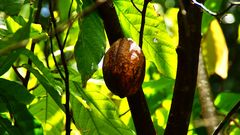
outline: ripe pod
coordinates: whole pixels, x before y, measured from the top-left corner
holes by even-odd
[[[106,53],[103,62],[103,74],[104,80],[107,86],[111,92],[117,95],[122,98],[127,97],[135,93],[140,87],[144,79],[145,71],[145,58],[143,53],[141,49],[135,42],[130,39],[125,38],[121,38],[114,42],[110,48]]]

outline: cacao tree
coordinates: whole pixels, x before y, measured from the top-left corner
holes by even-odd
[[[157,135],[214,134],[225,134],[236,135],[240,134],[240,99],[239,80],[240,24],[240,1],[234,0],[112,0],[0,0],[0,135],[50,135],[54,134],[99,135]]]

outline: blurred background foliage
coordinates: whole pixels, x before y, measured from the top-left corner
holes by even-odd
[[[43,0],[41,11],[39,24],[35,23],[33,19],[34,13],[37,9],[37,1],[21,0],[0,0],[0,73],[1,77],[0,84],[0,133],[5,135],[10,134],[64,134],[65,115],[63,105],[65,102],[64,85],[62,80],[56,69],[56,64],[53,60],[49,38],[51,27],[49,19],[50,15],[48,0]],[[105,52],[109,47],[106,36],[104,32],[102,21],[95,10],[89,16],[74,22],[70,30],[65,30],[59,34],[62,41],[68,35],[64,49],[70,74],[71,106],[71,110],[73,118],[72,127],[72,134],[134,134],[134,127],[130,112],[126,98],[122,99],[112,94],[107,88],[103,80],[102,73],[102,58]],[[147,100],[154,125],[158,134],[163,134],[167,121],[170,108],[174,85],[177,65],[177,55],[175,51],[178,43],[178,33],[177,16],[179,4],[177,0],[152,0],[147,9],[146,20],[143,43],[143,50],[147,59],[146,68],[146,73],[143,85],[143,89]],[[203,11],[202,28],[202,43],[201,47],[205,65],[208,75],[214,104],[217,110],[217,117],[220,122],[240,99],[240,62],[238,59],[240,56],[240,6],[234,6],[218,20]],[[138,32],[140,28],[141,15],[133,6],[130,0],[113,0],[125,36],[137,41],[139,37]],[[66,1],[53,0],[54,15],[57,21],[58,27],[63,27],[69,19],[69,9],[71,16],[76,16],[77,13],[81,12],[94,2],[87,0],[64,0]],[[199,100],[199,95],[196,93],[188,135],[194,134],[203,135],[207,134],[206,127],[203,122],[201,106]],[[236,135],[240,134],[240,112],[233,116],[231,120],[223,130],[223,134]],[[205,6],[215,12],[220,12],[227,8],[230,4],[228,0],[206,0]],[[59,48],[58,48],[56,39],[53,39],[53,52],[56,58],[61,71],[63,71]],[[22,87],[21,76],[25,76],[27,69],[32,73],[27,87]],[[143,0],[133,0],[137,7],[141,9]],[[31,42],[36,42],[34,53],[29,51],[31,47]],[[33,66],[26,65],[29,58],[33,61]],[[26,127],[29,123],[34,127]]]

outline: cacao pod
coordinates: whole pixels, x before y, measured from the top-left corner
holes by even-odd
[[[141,49],[133,40],[125,38],[120,38],[115,42],[111,45],[110,49],[106,52],[103,62],[103,74],[104,80],[108,88],[113,94],[117,95],[122,98],[127,97],[137,92],[137,91],[141,86],[144,79],[145,71],[145,58],[143,53]]]

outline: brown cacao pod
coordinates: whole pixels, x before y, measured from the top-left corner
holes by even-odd
[[[106,53],[103,62],[103,74],[104,80],[109,90],[116,95],[117,95],[122,98],[127,97],[137,92],[137,91],[140,87],[144,79],[145,71],[145,58],[143,53],[141,49],[135,42],[130,39],[125,38],[121,38],[114,42],[110,48]]]

